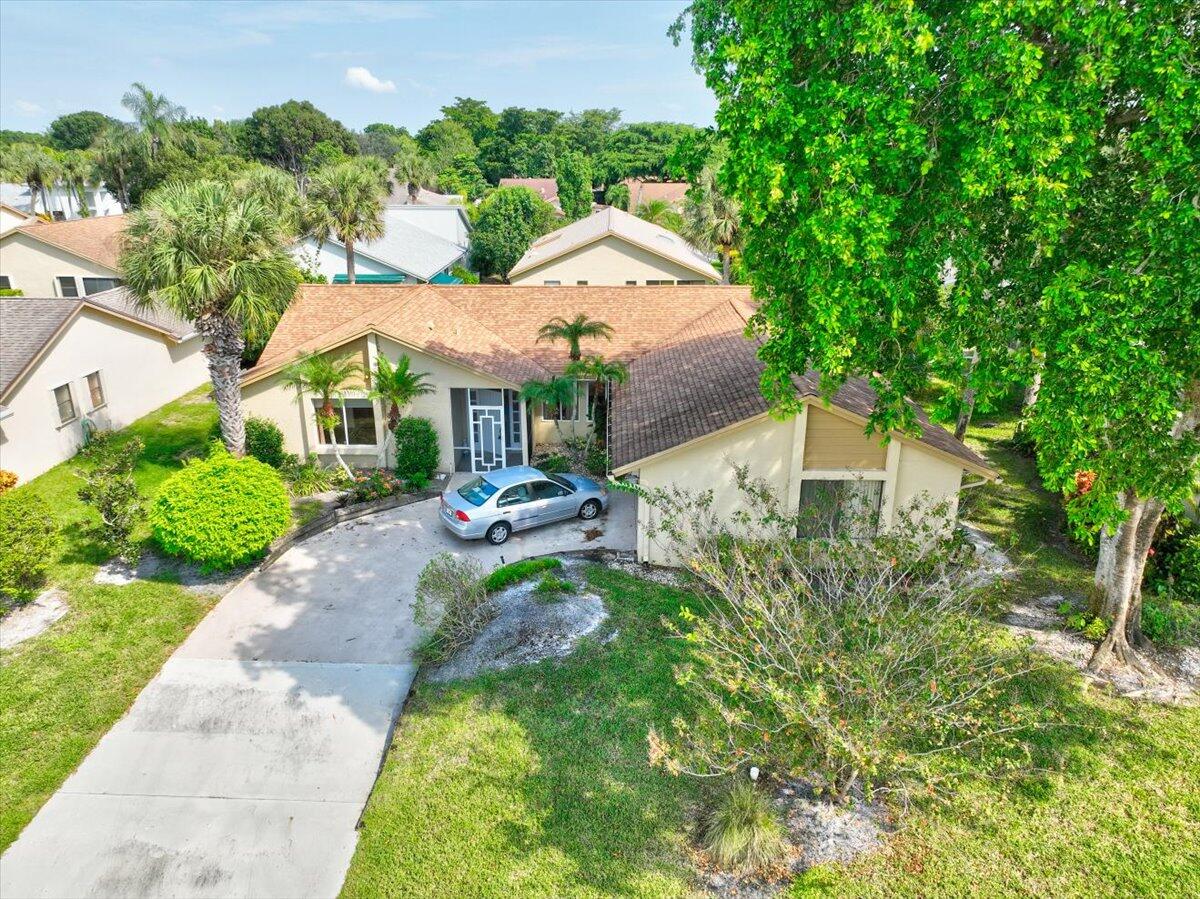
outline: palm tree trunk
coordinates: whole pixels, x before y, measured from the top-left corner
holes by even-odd
[[[726,285],[730,285],[731,266],[730,253],[728,248],[724,247],[721,249],[722,269],[722,284]]]
[[[49,197],[44,181],[40,186],[43,202],[44,209],[47,214],[51,214],[50,210]]]
[[[344,244],[347,270],[347,280],[349,284],[356,284],[354,244],[352,239],[346,239]]]
[[[196,322],[197,332],[206,340],[203,349],[207,359],[214,398],[217,405],[223,441],[231,454],[242,457],[245,453],[245,426],[240,387],[241,359],[245,343],[242,329],[237,321],[227,316],[201,316]]]

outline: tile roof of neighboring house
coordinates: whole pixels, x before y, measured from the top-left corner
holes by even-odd
[[[462,257],[466,251],[464,247],[447,240],[427,230],[391,217],[387,221],[384,235],[376,240],[355,243],[355,251],[425,281]],[[332,236],[327,242],[338,247],[343,246]]]
[[[500,178],[498,187],[511,187],[516,186],[530,188],[544,200],[551,203],[556,203],[558,199],[558,188],[556,178]]]
[[[663,200],[674,206],[682,202],[690,186],[689,182],[656,182],[630,178],[626,178],[622,183],[629,187],[630,193],[630,205],[628,211],[635,212],[640,204],[650,202],[654,200]]]
[[[599,211],[536,239],[510,272],[509,277],[534,269],[567,253],[611,235],[679,264],[714,282],[720,278],[706,256],[675,233],[613,207],[603,207]]]
[[[17,227],[4,234],[22,233],[117,272],[121,238],[126,222],[124,214],[74,219],[57,222],[35,222]]]
[[[0,297],[0,395],[4,394],[14,382],[38,356],[64,325],[79,310],[90,307],[133,321],[160,332],[178,342],[194,332],[194,328],[187,322],[169,313],[140,310],[126,288],[116,288],[83,298]]]
[[[556,315],[569,319],[581,312],[614,328],[613,339],[584,341],[583,354],[599,353],[630,365],[630,381],[616,390],[613,401],[613,460],[618,468],[699,438],[770,410],[759,389],[763,365],[757,356],[758,343],[745,337],[746,321],[753,309],[747,287],[702,285],[620,287],[577,286],[418,285],[405,287],[302,285],[255,366],[243,375],[248,383],[273,373],[303,353],[327,350],[372,331],[515,384],[560,372],[567,360],[565,346],[537,341],[538,328]],[[923,432],[919,441],[981,472],[991,472],[985,461],[942,428],[931,423],[916,406]],[[851,378],[832,398],[833,405],[861,418],[869,416],[876,396],[864,380]],[[794,381],[802,397],[819,398],[819,377],[812,371]]]

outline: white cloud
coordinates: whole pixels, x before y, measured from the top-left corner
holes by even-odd
[[[376,93],[393,93],[397,90],[394,81],[382,80],[373,75],[366,67],[356,66],[347,68],[345,75],[345,83],[350,86]]]
[[[39,104],[22,99],[18,99],[13,104],[17,111],[24,115],[34,115],[43,112],[43,108]]]

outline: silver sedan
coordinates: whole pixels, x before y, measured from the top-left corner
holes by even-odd
[[[604,486],[587,477],[571,474],[548,474],[528,465],[497,470],[475,478],[456,490],[446,490],[441,497],[440,517],[444,525],[458,536],[467,539],[485,538],[494,545],[505,544],[512,532],[574,517],[591,521],[608,507],[608,493]]]

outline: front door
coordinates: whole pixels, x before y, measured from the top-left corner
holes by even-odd
[[[505,411],[502,392],[498,390],[482,389],[470,389],[468,393],[472,470],[476,473],[484,473],[505,467]]]

